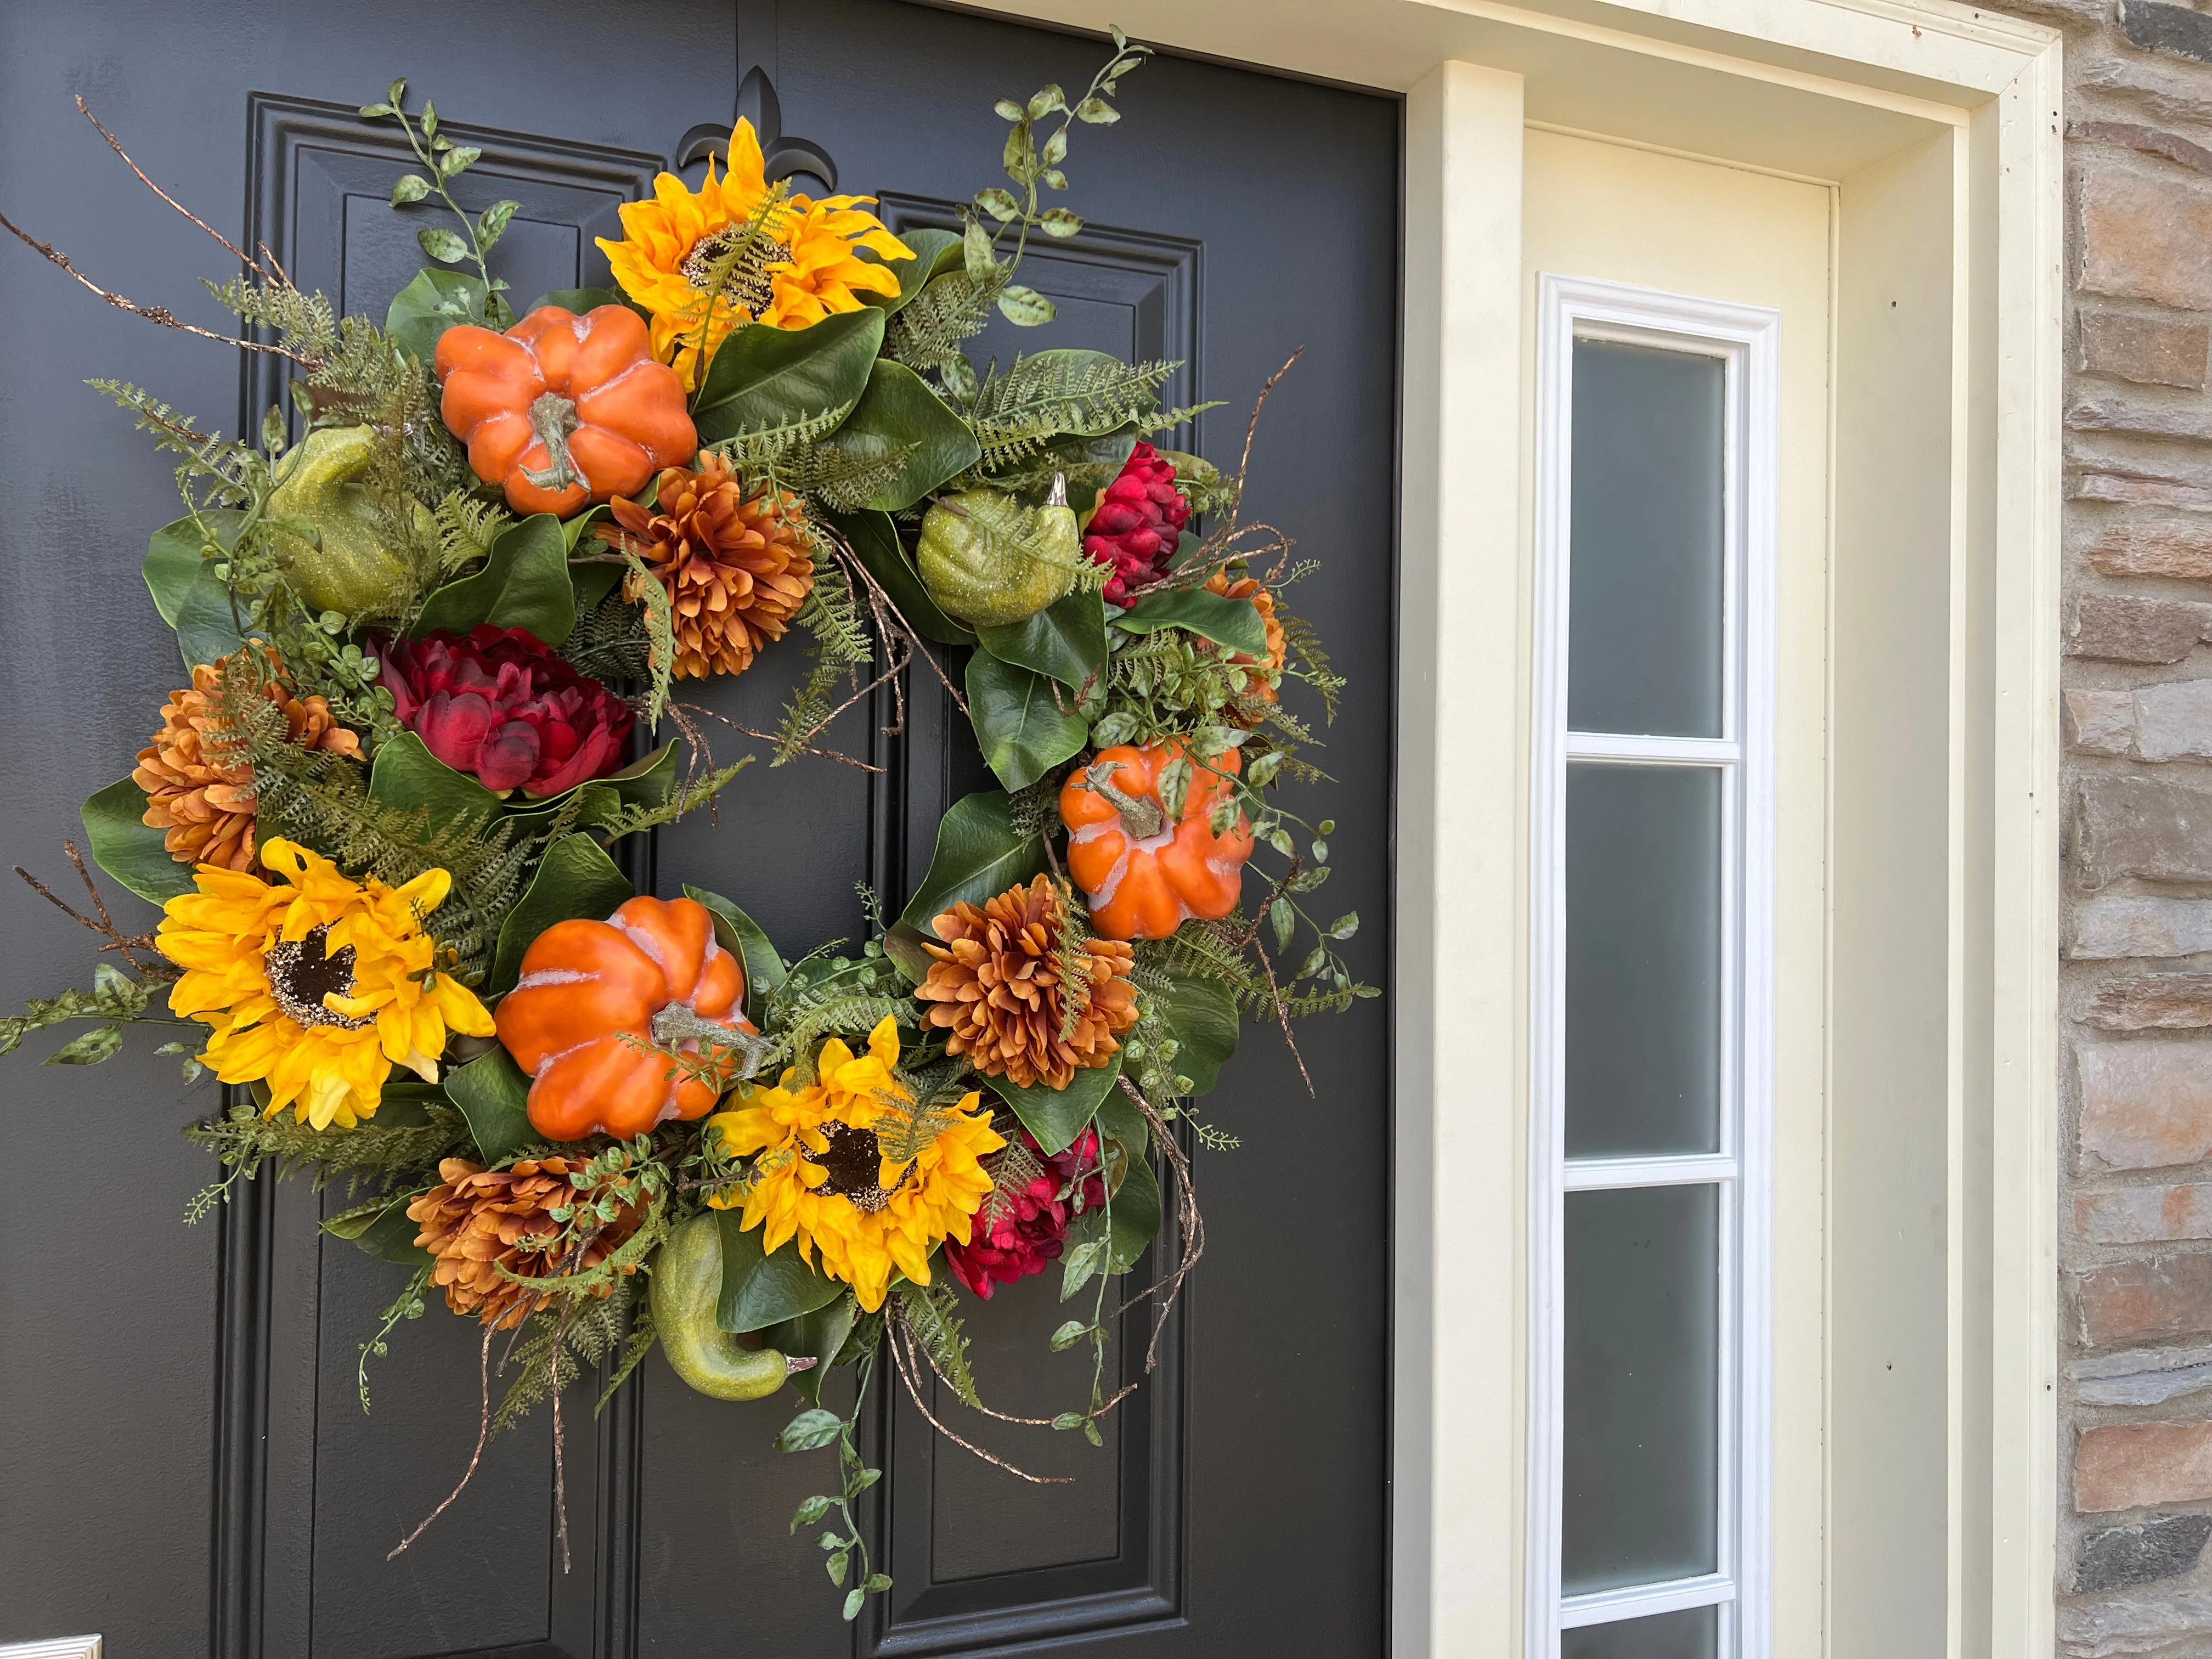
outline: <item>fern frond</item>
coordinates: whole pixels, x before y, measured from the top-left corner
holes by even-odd
[[[965,1405],[980,1409],[981,1403],[969,1358],[969,1343],[957,1315],[958,1302],[947,1283],[941,1278],[929,1285],[909,1285],[898,1291],[899,1316],[909,1334],[918,1341],[941,1378]]]
[[[593,824],[611,841],[672,823],[690,811],[710,801],[757,757],[747,756],[730,764],[715,769],[702,779],[682,785],[668,799],[654,805],[628,804]]]
[[[643,678],[650,672],[650,642],[641,607],[626,600],[618,590],[610,592],[597,605],[581,617],[560,650],[563,658],[581,674],[604,682]]]
[[[441,574],[450,576],[486,557],[497,534],[517,520],[501,502],[485,500],[460,490],[448,491],[431,511],[439,537]]]
[[[630,573],[622,589],[628,599],[644,600],[643,616],[648,639],[648,659],[651,683],[645,724],[648,729],[657,727],[669,696],[678,647],[674,634],[672,605],[660,580],[636,554],[624,545],[620,553]]]
[[[982,453],[977,470],[992,473],[1035,453],[1054,438],[1066,434],[1097,436],[1147,418],[1158,410],[1157,393],[1180,363],[1158,361],[1128,364],[1097,356],[1069,357],[1043,354],[1017,356],[1002,375],[994,363],[978,386],[969,418]]]
[[[1332,725],[1338,711],[1339,698],[1346,681],[1332,671],[1329,659],[1314,627],[1303,618],[1278,610],[1278,617],[1282,628],[1286,653],[1300,678],[1315,690],[1322,701],[1325,720]]]
[[[215,1119],[186,1127],[185,1137],[214,1153],[225,1167],[247,1178],[254,1176],[264,1164],[274,1162],[281,1178],[302,1170],[313,1170],[318,1190],[343,1173],[356,1180],[396,1176],[409,1171],[433,1170],[441,1158],[471,1139],[466,1120],[457,1109],[441,1101],[426,1103],[427,1123],[416,1124],[368,1119],[349,1130],[317,1129],[295,1121],[290,1110],[266,1118],[255,1105],[240,1102]]]
[[[97,377],[86,382],[133,414],[134,429],[152,434],[155,448],[185,455],[188,472],[204,478],[215,486],[204,505],[228,506],[242,504],[253,497],[258,485],[266,487],[267,461],[249,446],[216,433],[202,432],[191,419],[130,382]]]
[[[963,270],[941,275],[892,318],[886,338],[884,354],[922,374],[949,368],[960,358],[962,344],[984,330],[1012,274],[1007,269],[997,266],[981,278]]]
[[[281,349],[301,357],[324,359],[338,348],[342,336],[336,308],[324,294],[304,292],[287,282],[274,278],[251,281],[236,276],[219,285],[204,279],[202,284],[218,302],[248,324],[272,331]]]

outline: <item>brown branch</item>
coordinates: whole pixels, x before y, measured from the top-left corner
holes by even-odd
[[[1031,1484],[1073,1484],[1073,1477],[1047,1477],[1031,1474],[966,1439],[942,1422],[924,1402],[909,1369],[915,1363],[904,1349],[904,1343],[915,1341],[901,1313],[893,1317],[890,1346],[895,1369],[915,1406],[933,1428],[952,1443],[981,1459]]]
[[[77,108],[142,183],[173,209],[191,221],[266,281],[270,274],[256,260],[155,183],[123,148],[117,137],[94,115],[82,94],[74,99]]]
[[[491,1416],[489,1382],[490,1368],[489,1353],[497,1325],[487,1322],[481,1349],[480,1365],[481,1419],[478,1439],[465,1471],[454,1490],[386,1556],[389,1561],[408,1548],[460,1495],[475,1474],[489,1437]]]
[[[775,734],[754,729],[702,705],[687,704],[672,702],[665,711],[677,723],[684,736],[702,750],[708,753],[711,768],[711,755],[696,726],[686,718],[690,715],[703,715],[714,720],[750,738],[773,744],[777,740]],[[799,751],[872,773],[881,773],[884,769],[834,750],[807,746]]]
[[[0,213],[0,228],[5,229],[62,270],[85,288],[112,306],[161,325],[240,349],[285,357],[311,370],[322,367],[320,360],[294,352],[281,346],[227,336],[181,320],[166,307],[143,306],[98,285],[77,270],[65,253],[36,238]]]
[[[1295,1039],[1287,1011],[1268,955],[1255,936],[1251,946],[1258,954],[1269,984],[1278,1018],[1288,1047],[1298,1066],[1310,1097],[1318,1097]]]
[[[21,866],[13,866],[16,874],[42,896],[82,926],[110,941],[100,948],[100,951],[118,951],[136,971],[167,980],[178,977],[179,972],[163,961],[141,962],[134,951],[160,952],[153,934],[125,935],[114,922],[78,848],[73,842],[65,842],[64,849],[88,893],[97,920],[76,910]]]
[[[1180,1260],[1173,1271],[1115,1310],[1115,1317],[1148,1297],[1161,1293],[1146,1352],[1146,1369],[1148,1375],[1156,1366],[1160,1338],[1184,1280],[1203,1255],[1205,1245],[1203,1218],[1199,1208],[1188,1160],[1159,1112],[1125,1075],[1117,1079],[1121,1089],[1146,1118],[1170,1165],[1177,1189],[1177,1224],[1181,1246]]]
[[[1257,397],[1249,420],[1228,517],[1228,526],[1234,527],[1240,512],[1248,476],[1249,459],[1261,411],[1273,392],[1297,361],[1305,348],[1301,345],[1264,385]]]

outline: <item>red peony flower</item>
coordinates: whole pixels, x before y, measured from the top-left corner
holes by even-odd
[[[628,705],[597,681],[581,676],[526,629],[501,629],[486,623],[465,636],[438,629],[421,639],[379,642],[380,683],[393,693],[396,716],[439,760],[500,793],[520,787],[531,797],[549,796],[620,769],[634,717]]]
[[[1026,1128],[1019,1131],[1015,1144],[990,1161],[994,1169],[1003,1169],[1006,1159],[1026,1153],[1024,1164],[1042,1165],[1041,1171],[1017,1192],[1000,1189],[987,1200],[974,1223],[972,1242],[964,1246],[949,1238],[945,1246],[945,1261],[957,1278],[980,1298],[990,1299],[996,1286],[1041,1271],[1062,1254],[1066,1231],[1076,1213],[1072,1197],[1062,1198],[1080,1175],[1083,1212],[1104,1204],[1105,1194],[1097,1131],[1087,1127],[1074,1145],[1061,1153],[1048,1158]]]
[[[1164,575],[1190,511],[1189,503],[1176,486],[1174,467],[1147,442],[1137,442],[1119,475],[1101,495],[1085,532],[1083,548],[1095,561],[1115,570],[1103,588],[1105,599],[1127,610],[1137,603],[1130,592]]]

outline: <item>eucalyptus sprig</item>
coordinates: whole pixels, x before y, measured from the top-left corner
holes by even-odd
[[[416,234],[425,255],[441,264],[455,265],[474,262],[484,287],[486,316],[495,327],[504,329],[514,320],[512,308],[501,295],[509,284],[491,276],[487,260],[521,204],[514,199],[500,199],[473,219],[452,196],[447,185],[483,156],[480,147],[457,144],[440,131],[435,104],[426,100],[418,118],[411,120],[404,105],[405,82],[403,77],[390,83],[386,101],[362,106],[358,112],[364,119],[392,118],[398,122],[416,157],[428,174],[404,173],[393,183],[389,202],[396,209],[426,201],[434,192],[461,223],[466,238],[443,226],[423,226]]]
[[[1038,185],[1059,191],[1068,186],[1062,167],[1073,122],[1107,125],[1121,118],[1108,100],[1116,94],[1119,79],[1153,54],[1152,47],[1131,43],[1119,26],[1110,28],[1115,51],[1112,59],[1095,75],[1085,95],[1071,106],[1059,85],[1048,83],[1024,104],[1002,98],[994,108],[1012,125],[1003,152],[1004,170],[1023,196],[995,185],[979,191],[963,212],[965,267],[970,277],[1002,281],[995,301],[1000,313],[1018,326],[1036,326],[1052,321],[1056,311],[1052,301],[1032,288],[1005,280],[1019,266],[1032,228],[1054,239],[1073,236],[1083,228],[1082,218],[1061,207],[1039,210]],[[1018,235],[1012,258],[1000,264],[998,243],[1011,225]],[[1039,144],[1036,125],[1057,112],[1062,118]],[[996,228],[986,229],[985,217],[996,222]]]

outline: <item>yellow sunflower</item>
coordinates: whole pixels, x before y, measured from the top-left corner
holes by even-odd
[[[762,1249],[771,1253],[794,1235],[806,1261],[819,1250],[823,1272],[853,1285],[863,1310],[874,1311],[884,1299],[894,1266],[917,1285],[930,1282],[928,1255],[939,1239],[969,1243],[971,1218],[995,1184],[979,1160],[1006,1146],[971,1091],[951,1111],[916,1114],[912,1094],[895,1075],[901,1047],[893,1020],[886,1017],[871,1034],[867,1054],[856,1057],[840,1038],[825,1042],[817,1060],[817,1084],[794,1088],[796,1072],[787,1071],[779,1087],[744,1090],[739,1108],[708,1119],[732,1156],[760,1155],[746,1189],[716,1194],[708,1201],[720,1208],[744,1204],[744,1228],[766,1224]]]
[[[448,1030],[490,1036],[495,1022],[479,1001],[453,976],[434,970],[435,943],[422,928],[422,917],[441,904],[451,885],[448,872],[433,869],[396,890],[374,878],[356,884],[324,857],[283,839],[262,845],[260,860],[278,882],[208,864],[197,867],[197,890],[169,900],[156,941],[162,951],[185,971],[170,993],[171,1011],[215,1026],[202,1058],[226,1083],[267,1082],[270,1116],[292,1104],[298,1121],[349,1128],[377,1109],[382,1087],[395,1062],[434,1083]]]
[[[899,278],[883,265],[857,257],[862,248],[886,259],[912,258],[913,252],[860,205],[876,198],[840,195],[816,201],[800,193],[771,204],[759,232],[767,258],[750,261],[712,301],[702,285],[715,259],[735,246],[772,191],[764,177],[763,154],[750,121],[740,118],[731,136],[727,175],[718,179],[711,160],[702,189],[693,193],[676,174],[659,174],[653,199],[622,205],[623,240],[598,240],[623,292],[648,312],[654,356],[677,368],[687,389],[697,386],[701,325],[706,320],[708,358],[736,325],[757,321],[780,328],[801,328],[832,313],[858,310],[860,293],[896,294]]]

